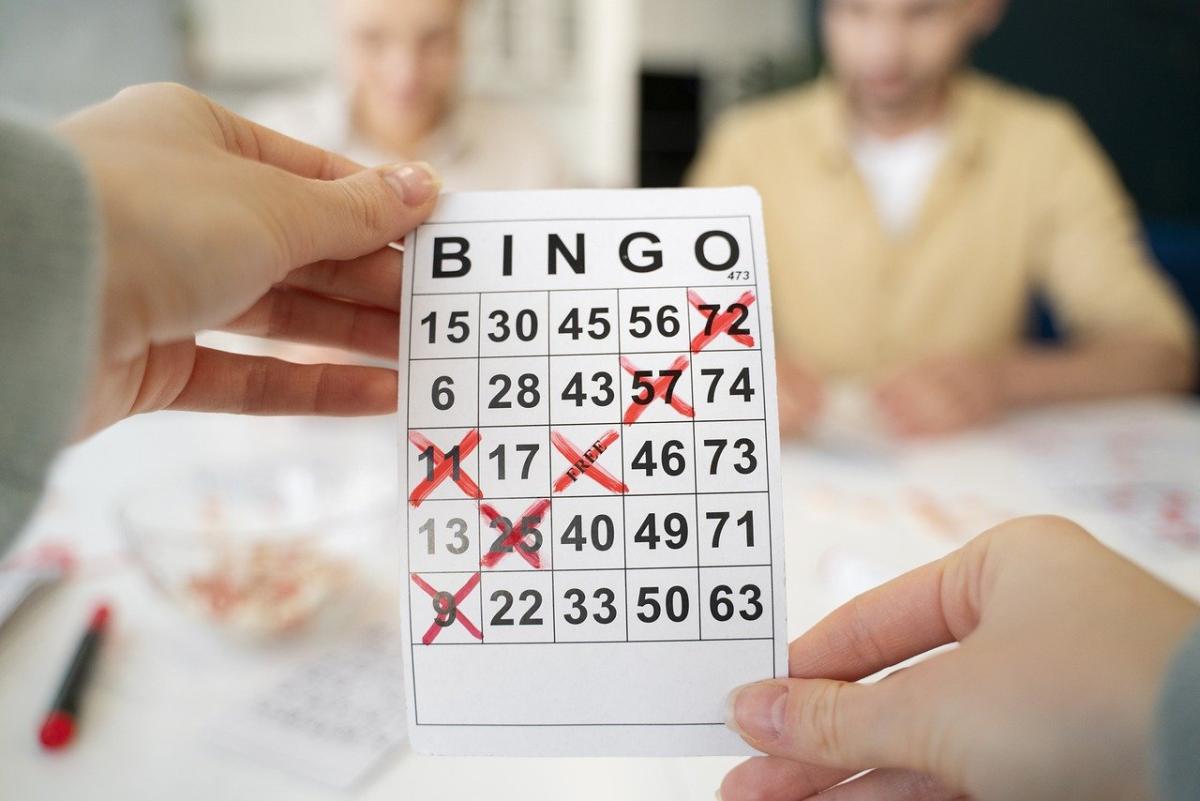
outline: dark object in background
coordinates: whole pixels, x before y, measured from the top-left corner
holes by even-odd
[[[639,187],[673,187],[681,185],[685,174],[699,146],[702,83],[698,74],[685,72],[673,73],[650,71],[643,71],[640,77],[639,142]]]
[[[1008,12],[998,29],[978,47],[973,60],[978,67],[1012,83],[1067,100],[1080,112],[1117,167],[1143,218],[1200,225],[1200,1],[1183,0],[1010,0]]]
[[[1015,84],[1068,101],[1079,111],[1114,163],[1137,206],[1151,251],[1189,304],[1194,317],[1200,317],[1200,1],[1191,0],[1010,0],[1008,13],[995,33],[979,45],[973,59],[977,67]],[[1031,328],[1036,339],[1058,339],[1053,312],[1042,302],[1036,303]]]

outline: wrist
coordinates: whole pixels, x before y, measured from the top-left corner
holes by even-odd
[[[1030,348],[1013,351],[999,355],[995,360],[997,379],[998,394],[1006,410],[1014,410],[1043,402],[1050,396],[1048,389],[1054,378],[1053,374],[1047,372],[1048,365],[1045,359],[1045,354],[1037,349]]]
[[[148,330],[143,307],[135,301],[139,293],[139,281],[127,273],[134,260],[130,254],[121,255],[116,252],[121,233],[121,220],[130,217],[118,207],[120,201],[109,189],[109,182],[101,167],[103,159],[99,158],[86,137],[76,135],[69,122],[58,125],[55,132],[73,148],[90,186],[95,220],[93,237],[95,257],[96,285],[98,289],[96,358],[103,364],[125,361],[135,356],[144,345]]]
[[[1021,394],[1018,390],[1019,384],[1019,368],[1011,354],[1005,354],[994,358],[992,368],[994,376],[997,404],[1001,411],[1010,411],[1023,405],[1023,400]]]

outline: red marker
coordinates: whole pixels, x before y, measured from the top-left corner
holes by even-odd
[[[39,737],[42,746],[47,750],[55,750],[65,747],[73,738],[81,697],[87,685],[93,664],[106,630],[110,614],[109,606],[101,603],[96,608],[65,674],[57,694],[40,730]]]

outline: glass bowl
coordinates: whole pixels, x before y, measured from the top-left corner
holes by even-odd
[[[131,493],[118,507],[118,518],[132,555],[155,588],[182,609],[228,633],[247,639],[271,639],[305,630],[349,598],[382,566],[398,564],[387,549],[399,509],[393,472],[308,458],[278,456],[267,460],[197,468]]]

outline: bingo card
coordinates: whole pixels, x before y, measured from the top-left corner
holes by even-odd
[[[722,724],[727,691],[745,682],[787,674],[779,443],[770,296],[759,197],[748,188],[708,190],[577,191],[446,194],[432,218],[406,238],[400,340],[400,470],[407,517],[404,533],[406,693],[410,739],[416,751],[449,754],[542,755],[688,755],[745,753],[747,747]]]

